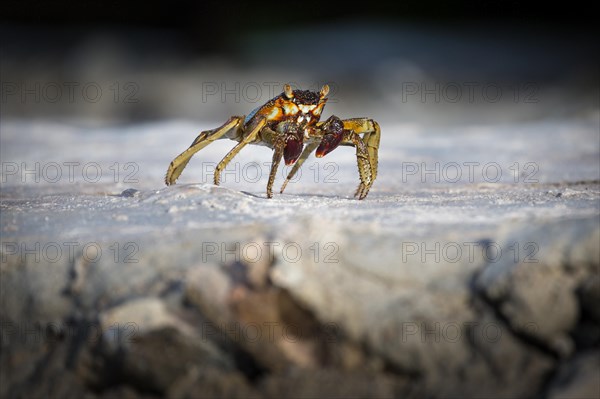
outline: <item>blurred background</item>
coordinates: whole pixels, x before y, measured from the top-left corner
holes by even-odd
[[[406,1],[394,4],[336,5],[310,0],[299,2],[173,2],[160,6],[147,2],[93,1],[77,2],[8,1],[3,3],[1,17],[1,120],[65,120],[86,125],[112,125],[175,119],[218,123],[235,114],[246,114],[281,91],[282,84],[289,82],[296,87],[315,90],[327,82],[332,89],[325,115],[370,116],[384,122],[453,125],[536,121],[542,119],[599,119],[598,29],[589,6],[573,3],[476,2],[478,4]]]

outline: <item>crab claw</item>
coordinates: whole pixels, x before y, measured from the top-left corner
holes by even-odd
[[[325,135],[315,153],[316,157],[320,158],[324,156],[335,149],[339,145],[343,138],[343,132],[338,134],[329,134]]]
[[[289,136],[286,142],[283,155],[284,157],[285,164],[289,166],[290,165],[296,162],[300,155],[303,149],[303,144],[302,140],[298,139],[299,138],[293,136]]]
[[[335,117],[331,117],[324,126],[325,133],[322,140],[315,153],[316,157],[320,158],[324,156],[338,147],[342,140],[344,135],[343,122],[339,118]]]

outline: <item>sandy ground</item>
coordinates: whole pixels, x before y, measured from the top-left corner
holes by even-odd
[[[33,234],[75,231],[87,237],[94,237],[107,228],[113,234],[140,234],[163,231],[254,223],[285,225],[303,218],[314,218],[352,226],[364,224],[406,234],[433,234],[439,229],[495,229],[505,222],[572,217],[593,217],[598,215],[599,147],[596,123],[543,122],[501,126],[474,126],[463,128],[424,128],[414,125],[384,125],[380,149],[379,176],[367,199],[358,202],[351,197],[358,182],[354,149],[340,148],[321,160],[311,157],[283,194],[267,201],[265,194],[271,151],[261,146],[248,146],[225,171],[220,188],[212,187],[212,171],[234,143],[228,140],[218,141],[194,157],[175,186],[167,187],[162,183],[166,167],[172,158],[188,146],[198,132],[217,124],[197,125],[187,122],[170,122],[113,128],[87,129],[71,125],[4,123],[2,131],[3,236],[16,238]],[[278,174],[275,189],[280,187],[289,168],[282,168]]]

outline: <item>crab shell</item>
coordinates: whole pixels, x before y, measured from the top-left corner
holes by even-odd
[[[307,136],[307,128],[318,122],[326,102],[326,97],[329,91],[329,87],[325,84],[319,92],[314,92],[306,90],[292,90],[290,85],[285,85],[284,92],[250,113],[245,119],[245,123],[248,124],[258,115],[265,117],[270,128],[286,135],[284,153],[284,160],[287,165],[291,165],[298,159],[302,152],[304,144],[303,141],[305,136]],[[298,129],[291,129],[292,125]],[[283,130],[280,126],[284,126]]]

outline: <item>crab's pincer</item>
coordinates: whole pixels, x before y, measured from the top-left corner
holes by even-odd
[[[304,146],[303,139],[303,134],[298,125],[290,123],[286,123],[282,130],[284,131],[285,137],[285,145],[283,155],[284,161],[287,166],[291,165],[297,161],[302,152]]]
[[[320,158],[337,148],[342,141],[344,136],[344,126],[342,120],[335,116],[332,116],[327,120],[323,126],[324,134],[322,140],[315,153],[316,157]]]

